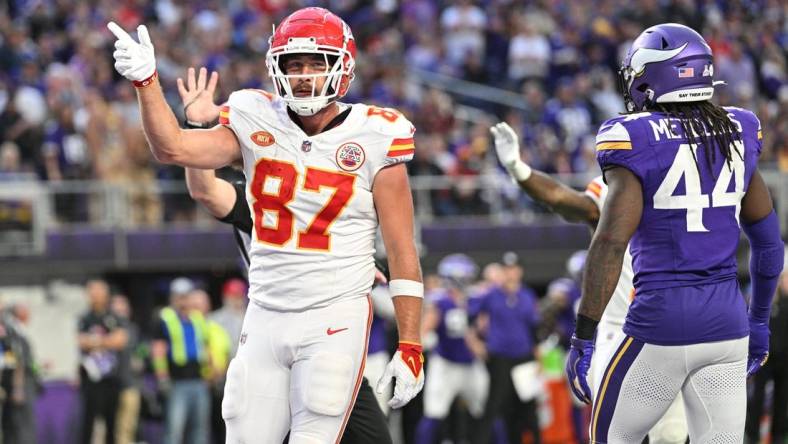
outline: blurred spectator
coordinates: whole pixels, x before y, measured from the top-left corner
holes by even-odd
[[[230,356],[234,357],[237,351],[239,338],[240,338],[246,309],[247,301],[246,297],[248,288],[246,283],[242,279],[236,278],[226,280],[222,287],[222,307],[208,315],[209,320],[216,322],[219,325],[227,332],[231,346],[230,352]]]
[[[136,353],[140,344],[140,333],[139,328],[131,319],[131,308],[128,298],[121,294],[114,294],[111,299],[111,311],[119,318],[127,332],[128,336],[127,345],[118,353],[119,361],[118,366],[121,389],[116,424],[116,444],[131,444],[137,441],[136,436],[141,404],[141,395],[140,391],[143,365]]]
[[[551,55],[551,49],[548,39],[536,30],[529,16],[520,16],[515,20],[516,33],[512,38],[509,45],[508,63],[509,67],[508,76],[516,90],[525,80],[534,80],[544,85],[544,80],[548,73]]]
[[[733,101],[739,106],[750,108],[751,99],[754,97],[757,86],[756,70],[752,58],[745,51],[742,44],[737,41],[733,41],[730,46],[730,52],[716,57],[715,64],[715,78],[725,81],[729,90],[733,96]]]
[[[170,304],[161,310],[159,326],[155,332],[152,347],[152,359],[159,387],[167,398],[165,444],[207,444],[210,431],[209,425],[210,415],[210,397],[208,387],[203,379],[203,366],[209,361],[208,333],[204,317],[200,311],[194,309],[190,296],[196,288],[193,282],[187,278],[179,277],[170,283]]]
[[[7,443],[36,444],[36,424],[33,409],[41,387],[27,330],[30,318],[30,308],[22,302],[7,308],[2,314],[2,327],[5,331],[8,349],[4,350],[3,361],[3,368],[9,371],[3,373],[3,380],[2,385],[7,395],[2,412],[2,439]]]
[[[505,421],[509,442],[520,443],[524,432],[529,431],[533,444],[541,442],[535,399],[524,402],[520,399],[514,385],[512,371],[514,367],[534,360],[536,342],[534,333],[539,321],[536,294],[522,283],[523,271],[515,252],[506,252],[503,257],[503,284],[499,287],[495,287],[480,300],[476,312],[475,329],[478,335],[484,337],[485,345],[481,352],[482,356],[486,355],[487,367],[490,377],[489,393],[482,420],[477,431],[477,443],[491,443],[493,422],[500,417]],[[472,344],[476,340],[469,338]]]
[[[226,374],[231,356],[231,340],[227,332],[220,324],[213,320],[207,318],[206,325],[209,359],[203,366],[203,376],[210,385],[211,397],[211,429],[212,443],[225,443],[225,427],[221,412],[221,408]],[[190,296],[193,309],[206,317],[211,311],[210,297],[204,290],[198,289],[192,292]],[[242,294],[245,295],[245,287]]]
[[[484,31],[487,20],[484,11],[470,0],[456,0],[453,4],[445,9],[441,14],[440,20],[443,31],[443,39],[446,50],[447,62],[451,65],[459,67],[469,53],[479,55],[484,53]]]
[[[788,435],[788,271],[784,271],[777,292],[771,313],[770,326],[771,331],[768,360],[762,369],[756,373],[752,380],[752,389],[749,401],[747,405],[746,442],[753,444],[761,442],[762,417],[766,395],[766,387],[769,381],[773,381],[773,393],[771,402],[770,429],[770,442],[777,443],[783,443]]]
[[[80,375],[83,403],[82,444],[92,444],[95,419],[104,418],[106,434],[105,439],[106,444],[114,444],[116,435],[115,431],[121,384],[119,370],[120,353],[128,344],[128,332],[120,318],[110,311],[110,288],[104,280],[95,279],[87,282],[85,289],[88,300],[89,311],[83,315],[79,321],[78,343],[82,354]]]

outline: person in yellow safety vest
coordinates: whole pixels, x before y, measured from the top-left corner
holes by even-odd
[[[222,415],[221,407],[224,391],[225,378],[231,357],[231,340],[227,331],[217,322],[206,317],[206,323],[209,353],[211,360],[210,364],[203,367],[203,377],[209,382],[211,390],[211,423],[212,443],[225,442],[225,425]],[[211,304],[209,296],[204,290],[198,289],[193,292],[191,301],[194,309],[200,311],[205,317],[211,310]]]
[[[211,310],[211,304],[209,295],[203,289],[197,289],[191,293],[191,301],[193,310],[199,311],[205,320],[206,336],[210,361],[205,363],[202,374],[203,378],[211,382],[223,380],[231,357],[231,341],[229,335],[221,325],[207,317]]]
[[[207,444],[209,435],[210,395],[208,386],[202,377],[203,365],[210,365],[211,360],[208,341],[209,335],[207,324],[202,313],[193,309],[192,295],[196,287],[190,279],[180,277],[170,283],[170,304],[161,310],[159,328],[155,331],[151,349],[153,364],[160,390],[167,394],[166,409],[166,426],[164,444]]]

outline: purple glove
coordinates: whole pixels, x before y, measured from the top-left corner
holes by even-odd
[[[571,340],[571,346],[566,365],[566,371],[571,390],[578,399],[586,404],[590,404],[592,400],[592,393],[587,382],[587,374],[589,370],[594,349],[594,341],[591,339],[586,340],[577,338],[573,333]]]
[[[767,362],[769,351],[769,339],[770,333],[768,323],[754,321],[750,319],[749,350],[747,364],[747,376],[748,378],[757,372]]]

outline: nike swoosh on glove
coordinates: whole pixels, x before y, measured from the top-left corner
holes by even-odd
[[[587,382],[587,375],[590,367],[592,355],[594,351],[594,341],[591,339],[587,340],[577,338],[574,333],[570,341],[571,345],[566,365],[566,371],[571,389],[577,399],[589,405],[592,400],[592,393]]]
[[[382,394],[384,390],[389,384],[392,378],[395,378],[394,393],[392,399],[387,403],[391,408],[395,409],[403,407],[421,391],[424,385],[424,380],[422,346],[414,343],[400,342],[399,346],[397,351],[387,366],[376,386],[376,390],[378,394]]]
[[[115,43],[115,50],[112,55],[115,60],[114,66],[117,72],[129,80],[143,83],[153,77],[156,70],[156,65],[154,52],[154,48],[147,29],[145,25],[138,26],[137,33],[139,39],[139,43],[134,40],[130,35],[114,22],[109,22],[107,26],[117,39]]]
[[[749,323],[750,329],[748,350],[747,373],[748,378],[757,372],[767,362],[769,353],[769,340],[770,332],[768,323],[752,321],[751,319]]]

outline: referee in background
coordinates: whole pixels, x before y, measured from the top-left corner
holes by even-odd
[[[249,255],[253,227],[252,216],[246,198],[246,185],[241,178],[231,182],[217,177],[215,171],[186,168],[186,180],[190,196],[205,207],[209,213],[221,221],[232,225],[241,255],[248,270],[250,262]],[[363,377],[357,397],[340,444],[392,444],[386,418],[381,410],[367,379]],[[216,81],[206,82],[207,73],[203,67],[198,83],[194,81],[194,70],[190,69],[188,82],[179,83],[179,91],[182,99],[187,120],[185,126],[189,128],[211,128],[219,117],[219,107],[212,102]],[[383,265],[376,263],[379,272],[385,276],[386,271]],[[187,90],[189,84],[195,87]]]

